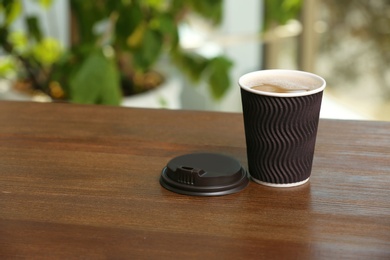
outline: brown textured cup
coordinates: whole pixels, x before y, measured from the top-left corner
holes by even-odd
[[[247,148],[248,170],[253,180],[258,183],[269,186],[278,187],[292,187],[307,183],[311,174],[317,131],[323,91],[326,85],[325,80],[317,75],[301,71],[289,70],[263,70],[249,73],[242,76],[238,81],[241,88],[241,93],[246,141]],[[264,80],[283,81],[293,81],[297,78],[304,79],[311,85],[309,91],[301,92],[280,93],[256,90],[251,88]]]

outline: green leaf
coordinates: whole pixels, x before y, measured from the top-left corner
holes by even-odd
[[[71,101],[76,103],[93,104],[120,105],[121,96],[121,90],[118,70],[113,60],[108,59],[99,51],[91,53],[84,62],[79,70],[75,75],[73,79],[70,83],[71,97]]]
[[[265,12],[264,27],[264,31],[270,28],[274,25],[281,25],[286,24],[289,20],[297,18],[301,10],[302,6],[302,0],[265,0]]]
[[[16,67],[17,69],[16,62],[11,58],[13,57],[2,57],[4,58],[0,58],[0,78],[6,78],[10,76],[15,76],[16,72]]]
[[[106,8],[101,7],[105,2],[97,1],[74,0],[70,0],[70,5],[72,21],[74,28],[76,28],[73,33],[76,38],[80,44],[95,44],[98,38],[94,33],[93,29],[97,22],[101,21],[106,18],[105,14]],[[117,2],[116,0],[111,2]]]
[[[24,55],[28,52],[29,48],[28,42],[28,38],[26,34],[24,32],[20,31],[12,31],[8,36],[8,41],[12,46],[14,52],[18,54],[23,56]]]
[[[21,13],[22,9],[22,5],[21,0],[2,0],[0,4],[0,13],[5,13],[5,25],[7,26],[14,22]]]
[[[163,14],[159,16],[155,19],[158,21],[158,28],[162,33],[163,34],[165,39],[169,41],[171,44],[171,48],[177,48],[179,41],[177,26],[175,23],[174,16],[167,14]]]
[[[222,0],[196,0],[188,2],[192,5],[193,10],[199,14],[201,16],[211,21],[215,24],[219,24],[222,20],[222,8],[223,4]]]
[[[116,20],[115,28],[116,40],[121,46],[126,47],[127,43],[128,37],[130,37],[143,21],[143,14],[139,4],[135,3],[130,4],[132,5],[125,5],[119,9],[119,14],[117,22]]]
[[[233,63],[225,57],[220,56],[211,60],[207,71],[209,76],[208,81],[210,89],[212,96],[216,99],[220,99],[226,92],[230,87],[230,82],[229,71]]]
[[[62,53],[62,48],[59,41],[57,39],[49,37],[46,37],[36,45],[34,46],[33,51],[33,55],[37,61],[46,66],[49,66],[58,61]]]
[[[48,9],[50,8],[53,2],[53,0],[39,0],[39,3],[43,8]]]
[[[207,59],[195,53],[189,53],[177,51],[171,52],[173,60],[177,65],[177,67],[185,73],[191,80],[198,83],[203,73],[207,66]]]
[[[34,16],[30,16],[26,17],[25,21],[28,31],[29,36],[33,38],[37,41],[41,41],[42,37],[42,33],[40,29],[39,22],[38,18]]]
[[[146,70],[154,64],[161,53],[163,43],[163,39],[161,34],[155,31],[148,29],[145,32],[142,43],[138,49],[134,53],[134,60],[136,64],[136,67],[142,70]]]
[[[149,6],[154,9],[161,10],[163,8],[164,4],[165,1],[161,0],[144,0],[148,6]]]

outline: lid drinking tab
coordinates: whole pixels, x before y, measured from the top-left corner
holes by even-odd
[[[160,181],[161,185],[167,189],[180,194],[204,196],[214,196],[225,195],[237,192],[245,188],[248,184],[247,173],[236,159],[225,155],[209,153],[196,153],[179,156],[169,161],[162,171]]]

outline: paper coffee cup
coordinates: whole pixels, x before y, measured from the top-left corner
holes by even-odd
[[[248,161],[248,171],[254,181],[264,185],[276,187],[291,187],[306,183],[309,179],[311,174],[322,96],[326,83],[324,79],[314,74],[295,70],[263,70],[249,73],[242,76],[239,80],[241,92]]]

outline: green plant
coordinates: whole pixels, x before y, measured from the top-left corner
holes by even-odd
[[[222,0],[119,0],[115,1],[105,0],[88,1],[82,0],[69,0],[71,15],[71,37],[70,47],[66,49],[62,48],[55,39],[44,37],[38,17],[24,15],[22,0],[3,0],[0,5],[0,11],[3,17],[0,21],[0,45],[4,52],[11,56],[16,68],[23,68],[18,70],[20,78],[25,80],[34,89],[41,90],[55,99],[67,99],[77,103],[119,104],[123,93],[132,94],[150,88],[164,80],[155,70],[156,62],[164,55],[193,81],[206,80],[213,96],[217,99],[223,96],[230,84],[229,72],[232,62],[222,55],[209,59],[192,52],[185,51],[180,46],[179,25],[185,21],[189,14],[196,14],[216,25],[221,21]],[[11,25],[19,16],[25,16],[26,33],[12,32]],[[51,0],[40,0],[39,3],[45,8],[51,5]],[[13,65],[3,65],[4,70],[9,70]]]
[[[282,25],[286,24],[289,20],[293,19],[297,19],[300,13],[303,4],[303,0],[265,0],[265,4],[264,23],[263,29],[264,31],[268,30],[277,25]]]

